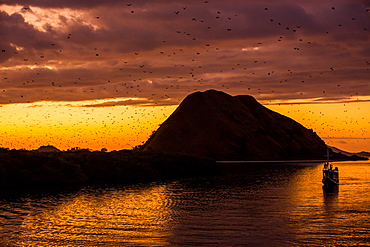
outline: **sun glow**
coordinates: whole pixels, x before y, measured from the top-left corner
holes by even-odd
[[[62,150],[64,150],[74,147],[88,148],[99,151],[102,147],[111,150],[129,149],[146,141],[153,131],[157,129],[162,122],[170,115],[175,108],[174,106],[143,106],[133,104],[141,98],[130,98],[128,99],[111,99],[87,101],[69,102],[51,102],[47,101],[24,104],[12,104],[0,106],[0,113],[2,117],[0,121],[0,126],[2,130],[0,134],[0,147],[20,149],[36,149],[40,146],[45,145],[52,145]],[[129,102],[129,105],[118,105],[112,106],[118,102],[122,103]]]
[[[94,30],[100,29],[100,26],[90,21],[95,17],[90,16],[90,12],[85,12],[81,10],[75,10],[67,8],[46,8],[48,9],[32,6],[26,6],[16,5],[12,6],[6,5],[0,5],[2,10],[10,15],[15,14],[20,14],[24,18],[26,23],[34,26],[37,30],[42,32],[46,32],[52,28],[58,30],[63,30],[71,24],[77,21],[79,25],[83,25],[88,26]]]
[[[313,130],[329,145],[337,147],[346,151],[357,152],[370,149],[370,119],[368,113],[368,109],[370,109],[370,102],[358,102],[346,103],[298,104],[265,105],[270,109],[280,113],[293,119],[300,123],[304,126]],[[362,147],[362,150],[358,150],[358,146]]]

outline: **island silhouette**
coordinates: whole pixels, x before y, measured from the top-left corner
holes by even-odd
[[[311,129],[306,128],[294,120],[266,108],[251,96],[246,95],[232,96],[220,91],[209,90],[204,92],[196,92],[187,96],[173,113],[148,140],[140,149],[145,150],[153,150],[168,153],[176,153],[208,158],[220,161],[231,160],[241,160],[245,161],[258,160],[323,159],[327,146],[323,140]]]

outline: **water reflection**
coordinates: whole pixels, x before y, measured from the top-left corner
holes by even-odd
[[[331,200],[333,198],[337,198],[338,196],[339,190],[339,186],[330,186],[328,187],[323,187],[323,191],[324,199],[329,199]]]
[[[360,164],[352,163],[339,163],[341,174],[341,183],[337,190],[331,191],[323,190],[321,182],[322,166],[315,164],[296,164],[231,167],[222,176],[189,179],[124,187],[88,188],[77,192],[35,197],[26,197],[13,200],[3,200],[0,206],[0,246],[163,246],[332,246],[365,245],[370,237],[370,182],[369,163]]]
[[[19,227],[19,235],[13,239],[17,245],[23,246],[112,246],[119,243],[125,246],[163,246],[167,245],[166,239],[168,239],[169,230],[169,222],[171,218],[171,213],[168,206],[171,202],[165,185],[152,186],[154,187],[123,190],[102,191],[101,193],[94,191],[83,191],[80,195],[65,201],[59,205],[54,207],[48,207],[41,212],[31,214],[24,218],[23,222]]]

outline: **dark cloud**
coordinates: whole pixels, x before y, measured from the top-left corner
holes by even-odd
[[[370,32],[369,3],[365,1],[336,1],[335,5],[316,1],[308,3],[303,1],[209,1],[209,5],[201,1],[135,1],[128,7],[129,2],[115,1],[20,1],[2,1],[8,8],[0,12],[0,40],[1,86],[0,102],[4,104],[10,102],[30,102],[46,99],[55,101],[98,99],[114,97],[128,97],[151,98],[159,103],[164,98],[171,99],[167,102],[177,102],[190,92],[213,88],[236,94],[252,94],[261,100],[286,99],[322,99],[333,98],[344,99],[355,95],[370,96],[368,83],[370,64],[369,38]]]

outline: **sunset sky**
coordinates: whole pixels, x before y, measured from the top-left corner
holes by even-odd
[[[205,0],[177,1],[67,0],[63,1],[39,0],[1,0],[0,8],[0,148],[35,149],[42,145],[53,145],[62,150],[77,146],[83,148],[116,150],[131,148],[144,142],[149,136],[174,110],[183,99],[192,92],[213,89],[220,90],[233,95],[248,94],[253,96],[266,107],[279,112],[314,130],[326,143],[348,151],[370,151],[370,1],[361,0],[311,1],[288,0],[276,1]]]

